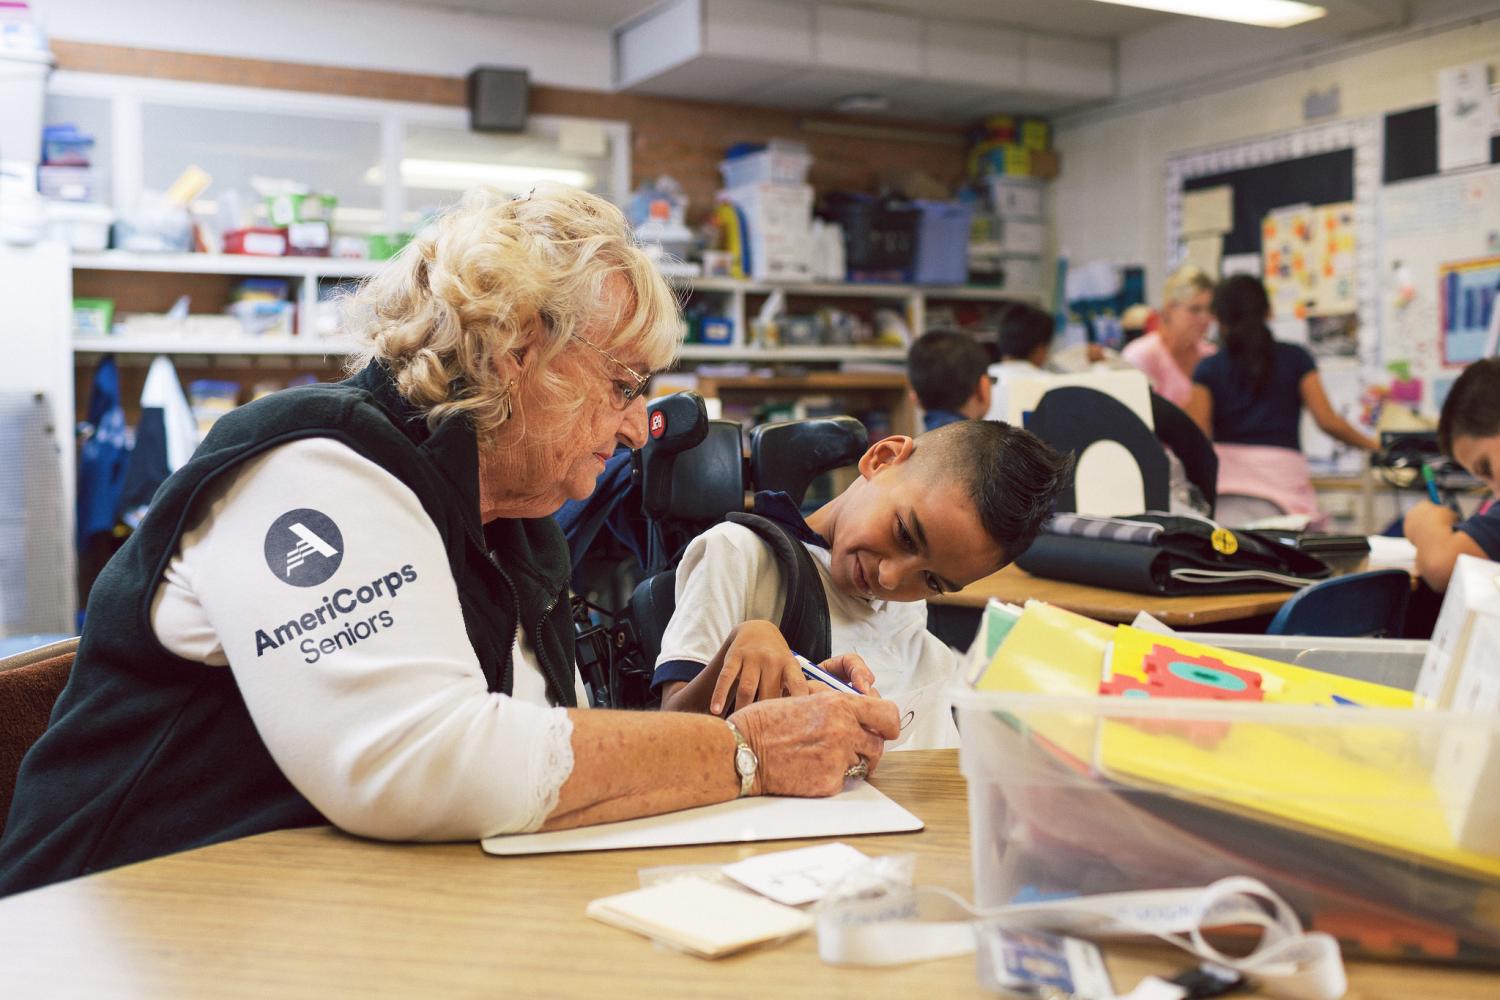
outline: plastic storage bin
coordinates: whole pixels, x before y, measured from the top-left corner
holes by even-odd
[[[764,183],[795,185],[804,185],[812,162],[812,156],[803,150],[778,146],[774,144],[765,149],[721,161],[720,168],[726,189]]]
[[[993,176],[988,179],[991,209],[997,215],[1007,218],[1040,219],[1043,214],[1043,189],[1039,182],[1027,179],[999,176]]]
[[[920,201],[915,202],[921,213],[912,279],[920,284],[963,284],[967,281],[969,236],[973,210],[971,206],[960,202]]]
[[[1441,795],[1450,750],[1457,745],[1495,761],[1500,719],[1491,714],[1202,700],[978,692],[959,686],[952,691],[962,738],[961,765],[968,783],[975,899],[981,907],[1056,895],[1197,886],[1231,874],[1258,877],[1284,896],[1310,928],[1330,932],[1354,953],[1500,964],[1500,857],[1459,849],[1451,842],[1452,816]],[[1194,639],[1411,689],[1426,643],[1376,640],[1194,635]],[[1182,761],[1233,738],[1235,772],[1268,777],[1238,784],[1207,767],[1203,781],[1145,781],[1130,761]],[[1391,829],[1440,849],[1421,849],[1387,839]]]
[[[765,183],[727,189],[724,194],[743,214],[750,257],[750,274],[755,280],[806,281],[811,277],[811,222],[813,191],[808,185],[786,185]]]
[[[63,166],[43,165],[38,168],[38,190],[44,197],[70,201],[83,202],[93,201],[99,190],[98,178],[93,168],[85,166]]]
[[[49,200],[45,206],[48,236],[52,239],[66,243],[74,253],[93,253],[105,250],[109,243],[110,226],[114,219],[114,212],[106,206],[88,203]]]
[[[902,282],[911,280],[916,259],[918,234],[923,212],[918,208],[903,202],[884,202],[870,196],[835,192],[824,198],[821,214],[841,225],[844,237],[847,275],[850,281]]]

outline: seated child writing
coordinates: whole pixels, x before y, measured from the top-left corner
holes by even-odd
[[[1496,493],[1500,482],[1500,358],[1493,357],[1471,363],[1454,383],[1440,413],[1438,437],[1442,451]],[[1424,500],[1415,505],[1404,517],[1403,532],[1417,549],[1416,569],[1433,590],[1445,591],[1458,556],[1464,554],[1500,561],[1500,506],[1492,505],[1458,524],[1460,517],[1447,507]]]
[[[894,435],[872,445],[858,462],[859,477],[845,491],[803,520],[785,493],[759,493],[755,511],[781,521],[805,544],[818,568],[828,601],[833,658],[825,667],[863,692],[874,686],[913,716],[899,744],[912,749],[956,745],[956,731],[942,693],[958,666],[959,655],[927,630],[926,598],[960,588],[1007,565],[1033,541],[1066,480],[1071,463],[1032,434],[999,422],[965,419],[912,438]],[[663,709],[726,713],[730,705],[807,692],[809,687],[776,626],[784,603],[779,568],[767,545],[746,527],[723,522],[698,537],[687,548],[676,574],[676,610],[665,632],[653,682],[663,695]]]

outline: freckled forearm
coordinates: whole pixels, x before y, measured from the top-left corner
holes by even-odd
[[[696,714],[570,710],[574,728],[572,743],[575,767],[560,792],[558,805],[544,823],[543,829],[562,829],[662,813],[736,798],[740,785],[733,768],[734,738],[726,725],[716,718]]]

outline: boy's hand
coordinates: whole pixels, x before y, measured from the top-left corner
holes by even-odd
[[[832,657],[819,664],[820,668],[848,684],[862,694],[879,697],[879,692],[874,688],[875,678],[873,672],[858,653],[847,653]],[[819,689],[827,685],[818,685]]]
[[[735,708],[741,709],[757,701],[779,698],[784,694],[796,696],[808,694],[808,682],[785,640],[775,625],[767,621],[757,620],[743,623],[736,630],[722,654],[722,665],[710,700],[709,711],[716,715],[722,715],[733,691]]]

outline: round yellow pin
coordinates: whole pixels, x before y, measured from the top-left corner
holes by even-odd
[[[1214,550],[1224,555],[1234,555],[1238,549],[1238,539],[1230,530],[1223,528],[1217,528],[1212,532],[1211,543]]]

